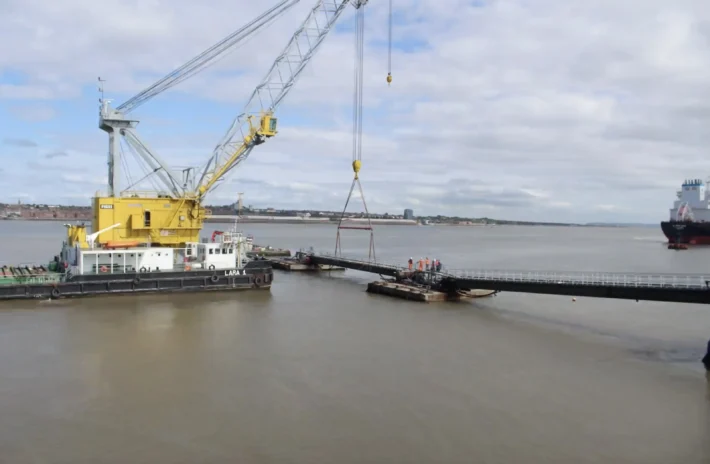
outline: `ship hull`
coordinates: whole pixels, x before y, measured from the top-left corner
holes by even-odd
[[[706,222],[676,221],[662,221],[661,228],[669,243],[679,243],[695,245],[710,245],[710,223]]]
[[[109,274],[78,275],[60,282],[45,284],[16,284],[0,286],[0,300],[35,299],[50,299],[127,294],[197,292],[212,291],[269,290],[273,281],[273,270],[269,261],[249,262],[245,268],[239,269],[206,270],[154,272],[136,272]]]

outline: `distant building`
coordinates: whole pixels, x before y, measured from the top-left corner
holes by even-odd
[[[413,210],[411,209],[405,209],[404,212],[404,219],[410,220],[415,218],[414,217]]]

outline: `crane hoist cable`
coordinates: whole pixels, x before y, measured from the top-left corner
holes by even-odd
[[[392,79],[392,74],[391,76],[392,68],[392,40],[393,6],[393,0],[389,0],[388,30],[388,70],[387,79],[388,86],[391,85]]]
[[[357,178],[361,163],[362,147],[362,111],[364,52],[364,12],[365,8],[361,7],[357,11],[355,34],[355,55],[354,78],[355,84],[353,98],[353,168],[355,172],[355,177]]]
[[[359,175],[362,164],[362,132],[364,61],[364,36],[365,10],[364,3],[360,3],[356,15],[355,38],[354,94],[353,99],[353,144],[352,165],[354,176],[338,225],[336,236],[335,254],[338,255],[342,253],[341,246],[340,233],[341,229],[353,229],[368,230],[370,234],[370,241],[368,259],[375,259],[374,233],[362,186],[360,182]],[[356,185],[357,185],[363,204],[367,225],[363,226],[353,225],[343,226],[343,220]]]

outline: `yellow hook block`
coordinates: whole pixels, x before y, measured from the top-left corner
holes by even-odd
[[[390,85],[392,81],[392,78],[391,73],[388,73],[386,80],[387,80],[388,85]]]

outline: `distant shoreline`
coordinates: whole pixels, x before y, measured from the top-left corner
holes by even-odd
[[[339,221],[321,220],[293,219],[272,219],[268,218],[264,219],[249,219],[243,218],[238,221],[241,224],[272,224],[325,225],[337,225]],[[415,226],[419,224],[415,223],[381,220],[372,220],[372,225],[387,225],[410,226]],[[233,223],[235,219],[219,219],[207,218],[204,223],[223,224]],[[356,224],[358,225],[367,224],[367,220],[357,221],[351,221],[343,221],[343,224]]]
[[[551,227],[616,228],[650,228],[656,226],[651,224],[552,224],[542,223],[522,224],[500,223],[435,223],[425,224],[412,220],[405,220],[371,219],[373,225],[417,226],[426,227],[533,227]],[[338,221],[333,221],[327,218],[280,218],[277,216],[260,218],[241,218],[238,223],[245,224],[269,224],[276,225],[280,224],[293,225],[315,225],[319,224],[332,225],[337,225]],[[91,219],[81,218],[23,218],[0,218],[0,221],[45,222],[76,222],[91,223]],[[211,218],[204,219],[206,224],[228,224],[233,222],[235,218],[223,217]],[[343,224],[350,223],[360,224],[367,223],[367,219],[351,219],[345,220]]]

